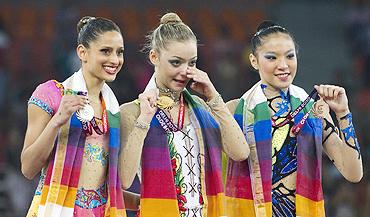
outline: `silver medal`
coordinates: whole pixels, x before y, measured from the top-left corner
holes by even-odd
[[[86,105],[81,109],[76,112],[77,117],[82,121],[85,122],[91,121],[93,119],[94,115],[94,111],[92,106],[88,104]]]

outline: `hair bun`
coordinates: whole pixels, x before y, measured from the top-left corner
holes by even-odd
[[[261,23],[260,24],[257,29],[257,32],[261,30],[266,29],[273,26],[278,26],[278,24],[274,22],[269,20],[266,20]]]
[[[81,18],[77,25],[77,32],[79,33],[84,26],[92,20],[96,19],[97,18],[90,16],[85,16]]]
[[[178,15],[176,13],[170,12],[171,13],[167,13],[161,17],[160,22],[160,24],[175,23],[181,23],[182,21]]]

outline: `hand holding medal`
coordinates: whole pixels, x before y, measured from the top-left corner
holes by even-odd
[[[73,113],[84,108],[87,104],[88,106],[88,99],[86,95],[78,94],[79,92],[68,89],[67,89],[63,91],[63,96],[59,107],[57,112],[55,113],[54,118],[56,121],[56,126],[60,126],[66,123]]]
[[[345,89],[342,87],[337,86],[333,85],[315,85],[314,87],[317,91],[320,96],[329,106],[332,111],[339,117],[341,117],[349,113],[348,99],[346,95]]]

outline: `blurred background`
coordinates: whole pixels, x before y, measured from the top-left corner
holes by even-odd
[[[218,90],[226,100],[239,97],[258,80],[258,74],[252,70],[248,58],[250,51],[250,39],[259,23],[266,18],[276,21],[293,33],[299,45],[299,65],[295,84],[304,87],[308,93],[314,84],[329,83],[344,86],[349,97],[350,108],[354,115],[354,122],[361,148],[364,166],[364,177],[359,184],[351,184],[342,177],[327,157],[323,156],[323,178],[326,210],[329,217],[370,217],[370,180],[369,176],[370,136],[369,130],[370,114],[370,0],[264,0],[254,1],[250,0],[176,1],[163,0],[155,1],[147,0],[129,1],[125,0],[85,1],[47,1],[1,0],[0,5],[0,114],[2,115],[0,123],[0,217],[24,217],[29,205],[38,179],[31,181],[24,178],[20,171],[20,158],[27,121],[27,101],[38,84],[51,79],[62,81],[79,68],[79,61],[75,53],[77,33],[76,24],[81,17],[86,15],[101,16],[112,19],[121,27],[125,42],[125,64],[116,80],[110,84],[120,103],[131,101],[143,90],[153,71],[145,54],[140,51],[144,42],[144,36],[157,25],[161,16],[166,12],[173,11],[178,13],[185,23],[191,27],[199,39],[198,61],[197,66],[208,73]]]

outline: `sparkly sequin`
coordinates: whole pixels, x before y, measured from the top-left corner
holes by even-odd
[[[51,116],[55,113],[54,112],[52,108],[46,103],[42,101],[43,100],[37,98],[33,96],[32,95],[28,102],[28,106],[30,104],[34,104],[39,107],[43,109],[45,111]]]
[[[108,195],[107,194],[107,185],[105,182],[102,186],[95,190],[91,189],[86,189],[82,187],[77,190],[77,192],[75,204],[81,208],[85,208],[92,209],[100,206],[106,204]]]
[[[105,151],[101,146],[94,144],[88,143],[85,147],[84,153],[84,157],[86,157],[87,161],[90,162],[99,162],[103,165],[101,166],[106,166],[108,161],[108,152]]]

